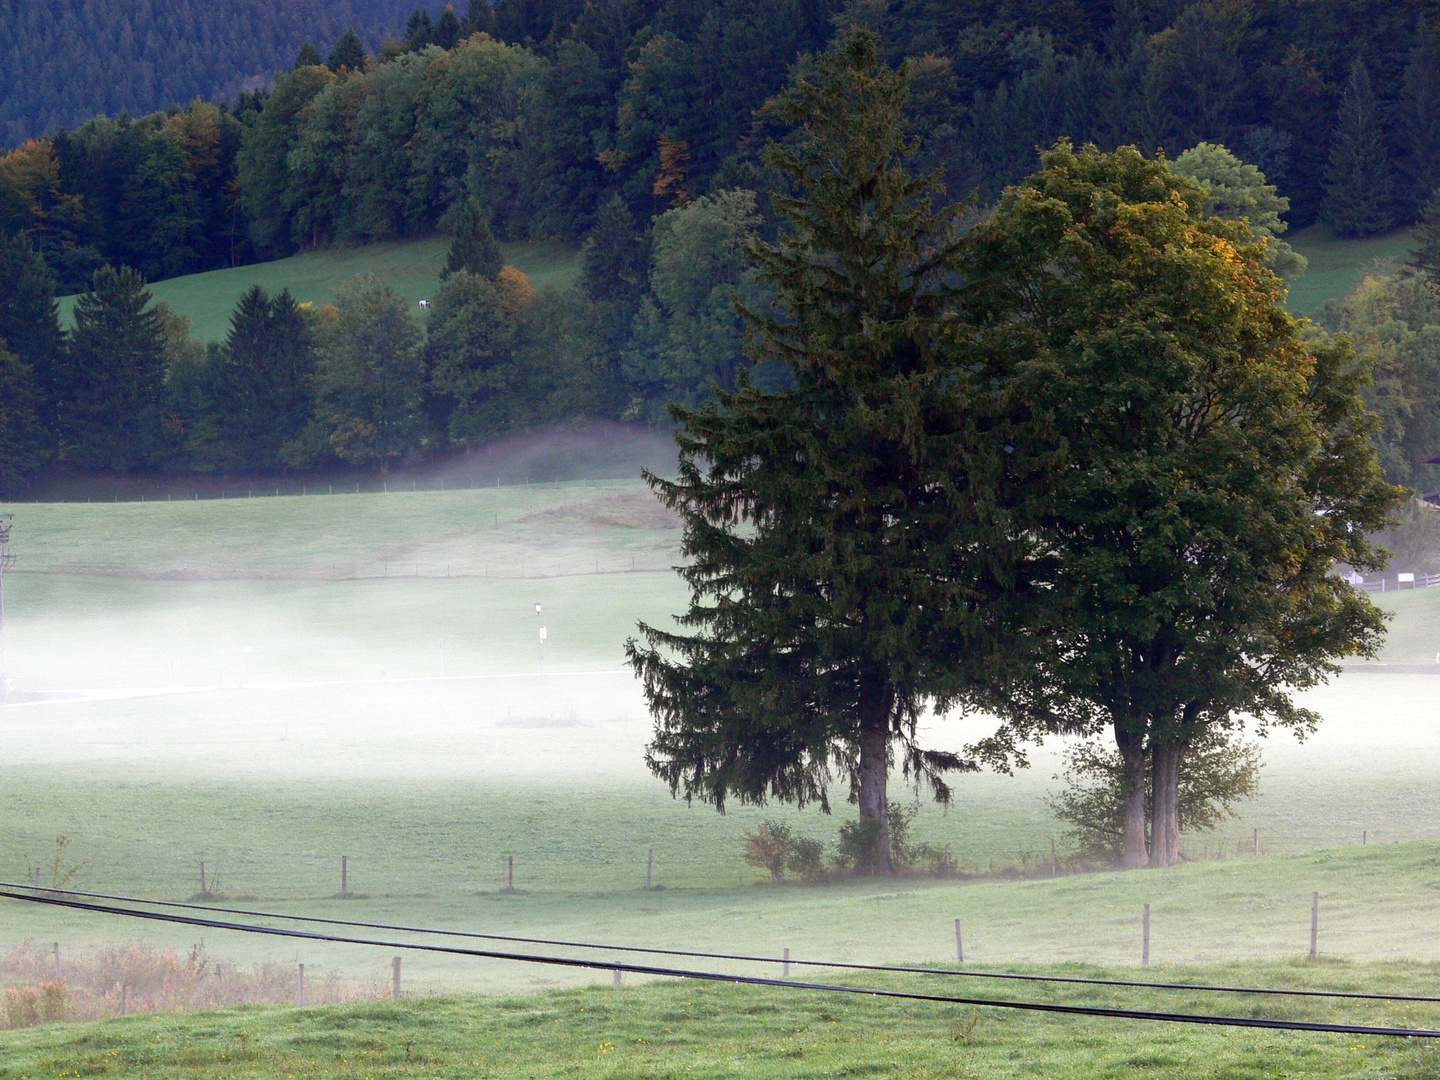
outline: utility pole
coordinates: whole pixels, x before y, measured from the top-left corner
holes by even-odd
[[[4,591],[3,586],[4,572],[13,560],[14,556],[6,551],[13,522],[13,513],[0,514],[0,703],[9,698],[11,683],[6,671],[5,660],[5,638]]]

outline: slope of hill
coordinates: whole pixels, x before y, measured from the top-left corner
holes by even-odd
[[[1307,272],[1290,284],[1288,306],[1295,315],[1311,315],[1328,301],[1343,301],[1360,283],[1366,272],[1380,263],[1405,260],[1416,243],[1414,229],[1402,229],[1363,239],[1338,238],[1324,225],[1313,225],[1286,236],[1293,248],[1310,262]]]
[[[228,330],[231,313],[243,292],[257,283],[273,294],[288,288],[299,302],[327,303],[337,287],[361,274],[372,273],[386,281],[414,304],[434,294],[450,240],[442,236],[419,240],[310,251],[279,260],[172,278],[149,286],[156,300],[165,302],[175,311],[191,319],[193,336],[200,341],[223,341]],[[578,256],[574,248],[552,243],[517,243],[500,245],[506,261],[523,271],[537,290],[569,287],[578,271]],[[74,295],[60,299],[62,319],[68,326],[75,299]]]
[[[126,3],[113,0],[15,0],[0,6],[5,52],[0,68],[0,147],[80,124],[98,112],[143,114],[200,96],[209,99],[233,98],[238,90],[263,84],[277,71],[290,68],[301,45],[309,39],[325,51],[352,24],[372,48],[384,37],[401,33],[411,0],[210,0],[185,0],[159,5]]]

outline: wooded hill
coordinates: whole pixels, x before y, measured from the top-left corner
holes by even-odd
[[[374,53],[350,30],[325,53],[306,41],[270,88],[139,116],[97,117],[0,154],[0,439],[6,442],[0,485],[23,486],[48,462],[81,470],[268,470],[385,464],[532,425],[584,417],[663,420],[668,402],[696,403],[734,383],[746,360],[735,298],[758,310],[768,297],[743,254],[747,240],[773,236],[775,176],[760,164],[762,146],[786,135],[767,103],[845,25],[873,26],[890,63],[907,67],[916,169],[942,169],[954,197],[978,191],[983,205],[1034,168],[1036,148],[1060,138],[1165,151],[1180,172],[1206,182],[1219,216],[1246,217],[1266,238],[1281,276],[1285,222],[1325,221],[1340,235],[1366,235],[1424,216],[1422,267],[1436,277],[1440,199],[1424,200],[1440,183],[1440,0],[1198,3],[1079,0],[991,5],[919,0],[888,6],[854,0],[502,0],[492,8],[476,0],[464,12],[415,10]],[[332,246],[437,233],[455,234],[457,247],[425,314],[380,281],[358,281],[315,310],[286,293],[246,295],[224,343],[198,344],[174,312],[150,309],[146,281]],[[1440,354],[1432,349],[1440,308],[1431,288],[1386,280],[1353,312],[1329,311],[1321,321],[1373,344],[1389,474],[1408,483],[1440,430]],[[583,241],[577,290],[539,290],[501,259],[492,236]],[[53,296],[81,292],[72,332],[61,333]]]
[[[923,163],[946,168],[951,192],[991,196],[1032,169],[1035,150],[1059,137],[1177,153],[1202,141],[1221,143],[1262,170],[1288,199],[1293,225],[1325,218],[1342,234],[1363,236],[1412,219],[1440,180],[1440,52],[1436,0],[1258,0],[1242,5],[1157,0],[973,3],[924,0],[888,5],[843,0],[509,0],[400,18],[391,0],[261,13],[254,5],[214,5],[190,20],[179,10],[150,26],[139,16],[105,18],[121,32],[102,63],[78,48],[94,36],[68,32],[66,49],[45,44],[60,27],[83,28],[64,4],[48,22],[11,0],[17,26],[0,96],[12,137],[74,123],[74,108],[40,100],[62,83],[104,111],[172,101],[167,112],[88,120],[0,157],[0,233],[29,232],[65,291],[77,291],[104,261],[133,266],[151,279],[277,256],[316,244],[368,242],[443,228],[464,196],[480,197],[501,237],[585,237],[607,198],[618,193],[639,222],[693,197],[734,187],[763,191],[769,183],[756,157],[769,132],[762,104],[784,83],[797,57],[825,46],[837,25],[866,24],[880,30],[889,61],[909,63]],[[326,62],[313,45],[294,51],[303,34],[325,39],[349,18],[372,38],[387,17],[392,33],[372,56],[354,36],[337,41]],[[245,78],[283,68],[272,88],[228,98],[225,107],[180,103],[192,94],[225,96]],[[32,53],[66,77],[44,76]],[[143,82],[151,98],[120,89]]]
[[[5,0],[0,3],[0,146],[13,147],[29,139],[81,124],[95,114],[144,114],[198,97],[210,100],[234,100],[239,91],[266,85],[274,72],[290,67],[297,50],[308,38],[328,49],[352,25],[375,46],[404,19],[409,0],[168,0],[163,4],[115,0]]]

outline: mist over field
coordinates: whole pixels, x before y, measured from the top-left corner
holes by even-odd
[[[549,459],[612,437],[604,431],[516,441],[452,465],[445,490],[159,503],[12,504],[17,565],[6,577],[7,665],[18,693],[0,712],[0,802],[11,825],[0,845],[5,880],[48,874],[60,834],[78,887],[179,900],[197,892],[200,861],[222,894],[264,908],[574,937],[908,961],[944,960],[952,946],[945,927],[960,913],[973,925],[973,954],[986,961],[1134,959],[1134,912],[1143,898],[1191,928],[1157,919],[1155,948],[1190,961],[1293,954],[1309,889],[1326,888],[1328,952],[1353,958],[1440,958],[1440,944],[1415,914],[1433,906],[1422,880],[1396,871],[1383,899],[1363,884],[1380,853],[1440,833],[1440,799],[1430,782],[1440,758],[1429,676],[1355,671],[1304,697],[1326,720],[1302,746],[1284,732],[1267,739],[1261,794],[1215,833],[1185,838],[1193,862],[1165,877],[988,878],[991,869],[1034,872],[1069,843],[1045,801],[1058,788],[1061,742],[1035,749],[1030,770],[959,777],[952,808],[917,803],[916,838],[950,848],[973,882],[857,880],[818,888],[764,886],[741,858],[743,833],[770,818],[831,844],[854,809],[838,798],[835,816],[785,807],[712,809],[675,800],[643,764],[652,721],[621,652],[638,619],[664,626],[688,595],[674,572],[680,531],[640,482],[461,487],[465,477]],[[25,909],[7,911],[7,948],[34,934],[80,951],[135,939],[189,946],[193,932]],[[590,981],[594,975],[422,956],[406,959],[414,988],[508,990]],[[387,958],[353,945],[305,947],[216,933],[205,936],[210,950],[246,962],[301,958],[351,980],[378,979]],[[1398,611],[1386,659],[1411,662],[1433,651],[1433,597],[1425,589],[1385,598]],[[992,730],[988,717],[926,718],[925,744],[955,749]],[[335,910],[341,854],[360,897]],[[640,892],[650,852],[660,892]],[[1227,931],[1239,909],[1254,923],[1239,938]],[[1313,852],[1353,852],[1358,865]],[[1258,829],[1264,858],[1247,856]],[[505,890],[513,856],[517,892]]]

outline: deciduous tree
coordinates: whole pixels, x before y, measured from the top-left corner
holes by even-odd
[[[1042,170],[1009,192],[971,244],[970,278],[997,307],[986,331],[989,348],[1009,355],[1018,394],[1057,453],[1048,508],[1034,527],[1041,547],[1056,559],[1047,593],[1056,603],[1044,653],[1028,681],[1009,685],[995,706],[1023,731],[1049,722],[1112,729],[1125,772],[1124,864],[1145,864],[1145,771],[1153,794],[1150,862],[1170,866],[1178,856],[1178,778],[1186,753],[1207,733],[1235,729],[1245,716],[1304,733],[1319,720],[1290,696],[1327,678],[1339,657],[1374,652],[1384,627],[1381,613],[1332,571],[1337,560],[1362,569],[1381,565],[1384,557],[1365,537],[1383,525],[1400,492],[1382,480],[1369,439],[1374,423],[1360,396],[1366,373],[1345,343],[1308,345],[1280,302],[1280,286],[1244,225],[1207,216],[1201,188],[1129,147],[1110,154],[1062,143],[1042,156]]]

